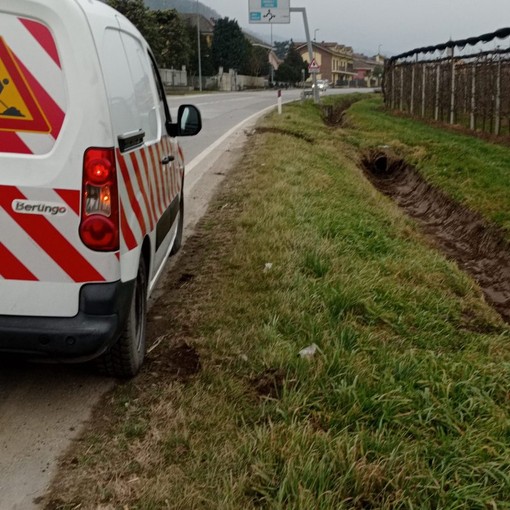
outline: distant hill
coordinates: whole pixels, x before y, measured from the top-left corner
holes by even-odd
[[[193,0],[143,0],[146,6],[153,10],[159,10],[174,9],[181,13],[196,13],[197,7],[197,2]],[[222,17],[219,13],[199,2],[198,7],[199,13],[208,19],[213,18],[217,19]]]
[[[197,4],[196,0],[143,0],[146,6],[153,10],[157,10],[174,9],[181,13],[196,13]],[[218,19],[224,17],[216,11],[206,6],[199,2],[198,5],[199,9],[199,13],[208,19]],[[266,36],[262,36],[258,33],[247,29],[243,29],[244,32],[266,43],[268,42],[267,37]]]

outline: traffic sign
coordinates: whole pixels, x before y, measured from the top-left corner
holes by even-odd
[[[310,63],[308,67],[308,71],[312,74],[316,74],[320,73],[320,65],[318,65],[315,58],[313,58],[311,63]]]
[[[249,23],[254,24],[283,24],[290,23],[290,0],[249,0]]]

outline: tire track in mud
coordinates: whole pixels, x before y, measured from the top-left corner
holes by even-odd
[[[369,181],[380,191],[391,198],[411,217],[419,222],[425,232],[435,240],[439,248],[447,257],[456,261],[460,267],[476,280],[484,293],[486,299],[498,312],[506,322],[510,324],[510,244],[506,239],[503,231],[485,220],[481,215],[456,202],[445,193],[427,182],[416,169],[405,161],[380,150],[373,150],[366,153],[362,158],[362,168]]]

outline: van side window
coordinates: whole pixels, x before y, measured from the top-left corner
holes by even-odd
[[[122,39],[124,44],[128,61],[135,93],[136,103],[141,123],[141,128],[145,133],[145,141],[150,142],[158,139],[161,131],[161,123],[160,108],[156,101],[154,86],[151,82],[153,77],[153,72],[150,68],[149,60],[148,56],[140,42],[129,34],[122,32]]]
[[[153,78],[157,91],[159,98],[159,102],[161,118],[171,122],[171,116],[166,101],[166,95],[160,75],[155,63],[153,56],[149,54]]]
[[[162,91],[160,85],[159,87],[158,73],[156,69],[152,60],[151,58],[151,67],[153,75],[154,82],[156,86],[159,99],[162,103],[164,97],[164,93]]]
[[[108,96],[110,107],[110,111],[115,137],[130,132],[137,131],[142,128],[137,107],[137,101],[127,59],[121,37],[120,32],[115,29],[107,29],[105,32],[102,55],[102,62]]]

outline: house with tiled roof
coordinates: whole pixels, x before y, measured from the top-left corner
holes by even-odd
[[[243,30],[243,33],[246,39],[254,46],[260,47],[266,50],[268,55],[268,60],[273,69],[276,71],[284,60],[279,59],[275,52],[273,50],[271,44],[267,43],[256,36],[252,33]]]
[[[193,13],[180,13],[181,18],[188,22],[192,27],[196,28],[199,22],[200,33],[204,36],[206,40],[208,45],[211,47],[214,33],[215,20],[211,18],[207,18],[202,15],[198,15]]]
[[[379,86],[382,76],[382,72],[384,65],[384,59],[380,54],[375,57],[368,57],[362,54],[354,54],[354,70],[356,74],[355,81],[355,86],[368,87],[374,87]]]
[[[353,51],[352,47],[347,46],[334,42],[324,42],[319,43],[312,41],[313,56],[316,62],[320,67],[320,72],[317,77],[320,79],[327,80],[332,84],[336,86],[348,85],[351,80],[355,77]],[[296,43],[296,48],[304,60],[309,62],[309,55],[307,43]]]

